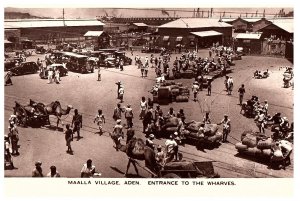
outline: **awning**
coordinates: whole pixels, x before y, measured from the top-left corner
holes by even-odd
[[[168,41],[169,40],[169,36],[164,36],[163,39],[163,41]]]
[[[83,35],[86,37],[98,37],[102,35],[103,33],[103,31],[89,31]]]
[[[178,42],[182,41],[183,37],[181,36],[180,36],[176,38],[177,43]]]
[[[222,33],[215,31],[202,31],[200,32],[191,32],[191,34],[201,37],[205,37],[216,36],[224,35]]]

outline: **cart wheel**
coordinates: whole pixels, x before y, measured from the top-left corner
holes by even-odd
[[[168,173],[164,175],[163,178],[180,178],[180,176],[174,173]]]
[[[17,124],[19,125],[23,125],[21,126],[26,127],[27,123],[27,115],[25,109],[21,107],[17,107],[19,108],[16,108],[15,114],[17,117]]]

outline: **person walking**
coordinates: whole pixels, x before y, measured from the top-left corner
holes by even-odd
[[[53,70],[51,66],[48,70],[48,84],[51,84],[52,83],[53,75]]]
[[[96,122],[99,128],[99,135],[102,135],[103,133],[103,125],[105,122],[105,118],[104,113],[103,115],[101,108],[100,110],[99,108],[98,113],[95,118],[94,121],[95,124]]]
[[[143,79],[144,75],[144,66],[140,60],[139,63],[140,64],[138,64],[141,71],[141,76]]]
[[[121,103],[123,103],[124,91],[124,87],[125,86],[121,85],[119,91],[119,95],[118,95]]]
[[[265,122],[265,116],[264,111],[260,110],[258,115],[255,117],[254,121],[255,121],[258,128],[259,128],[259,132],[261,133],[265,133],[265,128],[264,130]]]
[[[36,163],[35,161],[35,167],[32,172],[32,177],[43,177],[42,169],[41,164],[42,166],[42,162],[41,161],[37,161]]]
[[[131,127],[132,128],[128,128],[127,130],[126,137],[127,135],[126,141],[126,143],[127,145],[129,141],[133,138],[135,134],[135,130]]]
[[[213,81],[208,81],[208,85],[207,88],[208,92],[208,96],[211,96],[212,82]]]
[[[146,60],[144,68],[144,77],[147,77],[148,73],[149,65],[149,60]]]
[[[19,134],[16,124],[12,123],[10,123],[9,130],[9,136],[11,141],[12,149],[12,155],[19,155],[19,151],[18,150],[19,146],[18,144],[19,138]]]
[[[73,133],[77,132],[77,141],[81,138],[80,134],[80,130],[82,127],[82,115],[78,113],[78,111],[76,108],[74,111],[74,114],[71,125],[73,126],[74,125]]]
[[[231,130],[231,123],[230,119],[229,119],[227,114],[225,114],[223,119],[218,125],[224,124],[223,125],[223,142],[227,142],[227,138]]]
[[[12,75],[11,71],[8,71],[5,76],[4,81],[5,79],[5,86],[9,85],[13,85],[12,80],[11,79]]]
[[[139,119],[143,119],[146,113],[147,107],[147,102],[145,98],[146,97],[142,97],[142,99],[140,103],[140,109],[141,109],[139,117],[141,118]]]
[[[127,128],[132,128],[133,126],[133,121],[132,123],[133,117],[133,112],[130,104],[128,104],[126,109],[125,110],[125,116],[127,123]]]
[[[101,81],[101,67],[99,65],[98,70],[98,77],[97,81]]]
[[[54,167],[53,164],[50,168],[50,171],[47,175],[47,177],[60,177],[59,171],[58,173],[55,165]]]
[[[73,133],[71,129],[70,130],[70,126],[68,123],[66,126],[66,131],[64,132],[65,134],[65,138],[66,142],[67,150],[66,152],[72,155],[73,153],[73,151],[71,145],[71,141],[73,141]]]
[[[263,109],[265,113],[265,115],[268,115],[268,109],[269,105],[267,100],[265,100],[264,103]]]
[[[122,116],[123,108],[122,110],[121,105],[122,104],[118,103],[116,108],[114,110],[113,114],[113,118],[116,122],[119,118],[120,120],[122,118],[121,114]]]
[[[56,84],[59,84],[60,82],[59,83],[60,79],[60,72],[58,68],[56,68],[55,71],[55,79],[54,79]]]
[[[117,86],[117,99],[119,99],[119,91],[122,84],[121,81],[119,81],[115,83]]]
[[[239,89],[238,88],[239,98],[239,104],[242,106],[244,94],[245,94],[245,88],[243,83]]]
[[[113,128],[113,137],[114,135],[119,143],[120,143],[120,141],[123,137],[124,139],[123,126],[121,124],[121,119],[118,119],[116,122],[116,124]],[[116,149],[118,152],[118,148],[116,145]]]
[[[197,101],[197,95],[199,90],[199,86],[197,81],[195,81],[192,86],[192,91],[194,95],[194,101]]]
[[[123,65],[124,67],[124,62],[122,58],[121,58],[119,63],[120,69],[120,71],[123,71],[124,70]]]

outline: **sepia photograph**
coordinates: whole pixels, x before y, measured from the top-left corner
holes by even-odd
[[[65,178],[134,178],[137,182],[142,178],[159,179],[162,183],[165,178],[200,178],[204,179],[227,178],[294,178],[294,7],[231,7],[177,7],[174,3],[174,8],[140,7],[83,8],[65,7],[50,8],[4,7],[4,116],[4,178],[56,177]]]

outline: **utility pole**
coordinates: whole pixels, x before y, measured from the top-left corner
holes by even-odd
[[[64,7],[63,10],[63,26],[65,27],[66,26],[65,23],[65,18],[64,14],[65,16]],[[65,42],[65,35],[63,34],[64,35],[62,39],[63,39],[63,42]]]

